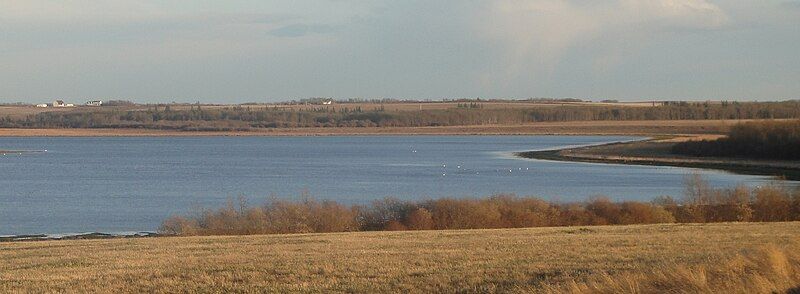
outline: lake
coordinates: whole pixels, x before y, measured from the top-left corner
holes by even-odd
[[[224,205],[228,200],[243,196],[251,203],[259,204],[270,197],[297,199],[303,194],[350,204],[363,203],[389,196],[405,199],[486,196],[496,193],[515,193],[519,195],[532,195],[555,201],[580,201],[596,195],[607,195],[615,200],[649,200],[660,195],[682,196],[684,176],[693,172],[702,173],[714,186],[756,185],[769,181],[767,177],[739,175],[718,171],[666,167],[557,162],[522,159],[512,156],[514,151],[534,150],[636,139],[635,137],[585,136],[340,136],[334,137],[196,137],[0,138],[0,150],[48,150],[40,153],[8,154],[0,157],[0,234],[154,231],[164,218],[200,207],[215,208]]]

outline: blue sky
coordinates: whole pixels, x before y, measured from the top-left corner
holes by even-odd
[[[277,101],[311,97],[436,99],[466,97],[497,98],[560,97],[632,100],[668,99],[699,100],[711,99],[750,100],[800,99],[800,0],[637,0],[383,1],[332,0],[328,1],[186,1],[0,0],[0,102],[36,102],[62,98],[79,102],[89,99],[127,99],[142,102],[196,101],[228,103]]]

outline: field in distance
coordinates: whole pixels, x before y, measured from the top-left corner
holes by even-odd
[[[388,103],[366,102],[347,102],[329,105],[311,104],[297,104],[279,103],[239,105],[235,104],[202,104],[201,107],[208,110],[235,107],[247,107],[258,108],[269,107],[283,110],[306,111],[322,108],[334,109],[347,108],[354,109],[358,108],[368,111],[379,109],[390,112],[399,111],[435,110],[458,109],[460,105],[468,104],[472,102],[396,102]],[[72,107],[49,107],[43,108],[30,105],[15,105],[11,106],[0,106],[0,116],[22,117],[45,112],[84,112],[145,110],[149,109],[147,105],[130,105],[94,107],[79,105]],[[483,109],[521,109],[543,107],[566,106],[612,106],[635,107],[650,107],[654,106],[653,102],[542,102],[512,101],[484,101],[478,102]],[[173,110],[188,110],[196,106],[196,104],[169,104]]]
[[[613,292],[627,291],[612,283],[626,284],[645,292],[648,279],[684,279],[673,284],[686,292],[723,292],[727,289],[751,290],[757,292],[789,289],[800,277],[796,253],[800,222],[783,223],[742,223],[576,227],[516,229],[310,234],[217,237],[170,237],[130,239],[24,242],[1,244],[0,256],[0,291],[53,292],[235,292],[258,291],[281,292],[485,292],[571,290],[593,287]],[[747,258],[760,248],[768,248],[764,257]]]
[[[306,127],[253,129],[244,131],[189,131],[135,128],[84,128],[50,129],[0,128],[0,136],[7,137],[48,136],[67,136],[71,137],[92,136],[314,136],[337,135],[648,135],[685,135],[720,134],[726,132],[731,126],[747,120],[655,120],[651,121],[586,121],[546,122],[506,125],[436,126],[424,127]]]

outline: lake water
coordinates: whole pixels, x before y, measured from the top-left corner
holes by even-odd
[[[0,138],[0,150],[48,150],[42,153],[8,154],[0,159],[0,234],[153,231],[167,216],[187,212],[196,207],[216,208],[241,195],[256,205],[271,196],[296,199],[304,192],[318,199],[328,199],[348,203],[364,203],[389,196],[405,199],[420,199],[444,197],[486,196],[496,193],[515,193],[519,195],[533,195],[556,201],[579,201],[595,195],[607,195],[616,200],[648,200],[660,195],[681,196],[683,176],[695,171],[683,168],[576,163],[529,160],[513,157],[512,152],[636,139],[632,137],[584,136],[388,136],[356,137],[200,137],[108,138]],[[765,177],[736,175],[718,171],[698,170],[716,186],[730,186],[740,183],[756,185],[770,179]]]

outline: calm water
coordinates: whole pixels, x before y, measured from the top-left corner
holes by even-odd
[[[530,150],[634,139],[629,137],[571,136],[398,136],[394,137],[239,137],[141,138],[0,138],[0,149],[21,150],[48,150],[44,153],[0,156],[0,234],[87,232],[91,231],[114,232],[155,230],[163,219],[171,214],[184,213],[195,207],[219,207],[229,199],[244,196],[252,203],[260,203],[271,195],[283,198],[297,198],[303,191],[318,199],[329,199],[347,203],[363,203],[388,196],[406,199],[419,199],[452,196],[484,196],[496,193],[515,193],[562,201],[582,200],[594,195],[603,194],[619,200],[647,200],[660,195],[682,195],[682,178],[693,170],[680,168],[553,162],[518,159],[510,155],[512,151]],[[763,177],[735,175],[717,171],[702,170],[714,185],[728,186],[740,183],[756,185],[768,179]]]

